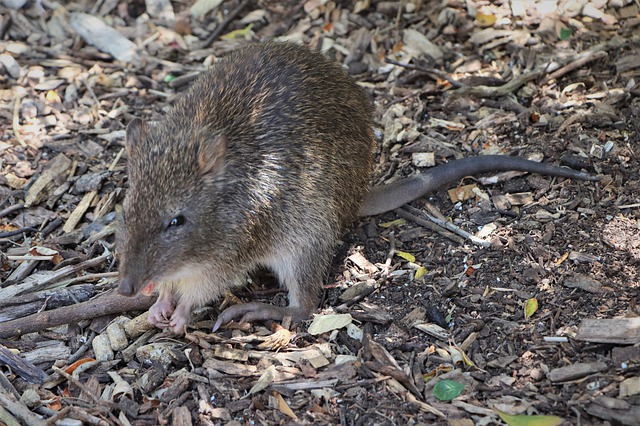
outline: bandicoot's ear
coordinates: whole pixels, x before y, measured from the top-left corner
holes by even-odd
[[[134,148],[144,137],[148,130],[148,124],[139,118],[134,118],[128,125],[126,129],[125,146],[128,155],[131,156],[132,152]]]
[[[215,136],[212,138],[208,138],[199,143],[197,155],[198,170],[201,176],[213,176],[222,170],[227,147],[227,138],[223,133]]]

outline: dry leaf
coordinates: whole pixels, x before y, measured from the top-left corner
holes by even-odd
[[[353,320],[352,316],[349,314],[335,314],[333,315],[317,315],[314,319],[312,323],[309,327],[308,332],[312,335],[317,335],[325,333],[333,330],[340,329],[350,324]]]

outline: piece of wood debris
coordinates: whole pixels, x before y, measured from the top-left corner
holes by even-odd
[[[138,61],[139,57],[136,44],[124,37],[120,32],[106,24],[104,21],[97,17],[84,13],[72,13],[70,21],[71,27],[88,43],[94,46],[100,50],[111,55],[117,60],[127,63],[133,63]]]
[[[9,367],[15,373],[21,377],[21,378],[30,383],[44,383],[48,376],[45,371],[24,359],[13,352],[3,345],[0,345],[0,364]]]
[[[628,346],[614,347],[611,354],[613,362],[616,366],[620,367],[624,364],[640,364],[640,346]]]
[[[362,270],[370,274],[374,274],[379,272],[379,268],[378,268],[372,263],[367,259],[366,259],[362,253],[357,252],[347,257],[351,261]]]
[[[587,253],[582,253],[574,251],[573,251],[569,253],[569,259],[579,263],[592,263],[599,262],[602,258],[599,256]]]
[[[640,377],[630,377],[620,382],[620,392],[619,397],[624,398],[629,397],[635,395],[640,394]]]
[[[155,297],[149,297],[140,295],[133,297],[128,297],[113,293],[108,293],[92,300],[60,308],[50,311],[45,311],[22,318],[0,323],[0,338],[5,338],[17,336],[64,324],[77,323],[81,321],[96,318],[102,316],[137,310],[147,310],[155,301]]]
[[[563,282],[563,285],[569,288],[578,288],[587,292],[596,294],[605,293],[612,290],[611,289],[603,287],[602,283],[588,276],[581,274],[576,273],[571,276],[566,278]]]
[[[546,376],[553,382],[566,382],[580,379],[589,375],[605,371],[609,368],[607,364],[603,362],[593,362],[589,363],[578,363],[564,367],[561,367],[550,371]]]
[[[598,418],[623,425],[636,425],[640,424],[640,407],[633,406],[628,409],[622,410],[609,409],[595,403],[593,404],[589,404],[586,408],[587,413]]]
[[[519,206],[532,204],[534,201],[532,194],[530,192],[521,193],[507,194],[505,196],[507,200],[512,206],[514,205]]]
[[[584,341],[604,343],[627,344],[635,344],[640,343],[640,318],[615,318],[613,319],[586,319],[582,321],[576,335],[576,339]]]
[[[31,186],[28,191],[25,201],[24,206],[27,207],[38,204],[45,198],[47,188],[53,185],[53,181],[68,170],[72,163],[70,159],[63,154],[59,154],[51,160],[47,167]]]

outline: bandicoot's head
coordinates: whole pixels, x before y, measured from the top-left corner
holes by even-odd
[[[217,203],[216,196],[223,184],[219,178],[223,173],[225,152],[227,147],[225,136],[186,126],[175,127],[169,120],[152,126],[139,119],[134,119],[128,126],[126,132],[126,150],[128,157],[128,173],[129,187],[125,197],[122,216],[117,235],[117,246],[120,258],[120,277],[119,292],[127,296],[141,291],[145,294],[150,294],[156,284],[187,273],[190,265],[199,264],[205,256],[211,256],[211,247],[221,228],[216,210]]]

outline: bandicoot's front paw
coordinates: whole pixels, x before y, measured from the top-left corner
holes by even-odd
[[[179,303],[175,309],[172,315],[168,326],[169,330],[176,334],[184,334],[186,331],[186,327],[189,323],[191,318],[191,306]]]
[[[175,309],[175,305],[172,299],[167,297],[159,297],[155,304],[149,309],[148,318],[148,322],[153,325],[160,328],[166,328],[169,324],[169,319],[172,318]]]

